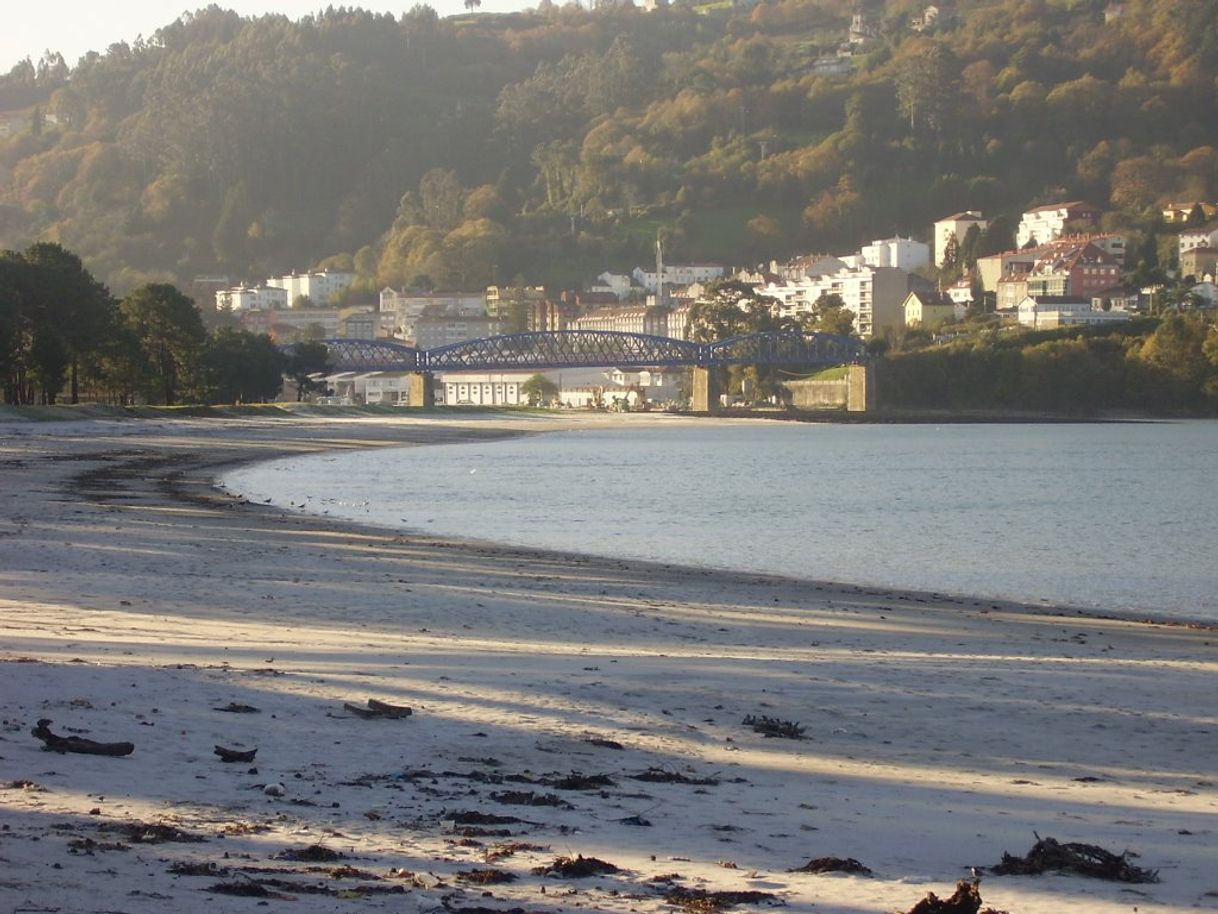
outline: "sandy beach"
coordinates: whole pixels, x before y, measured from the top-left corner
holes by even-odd
[[[245,462],[319,450],[452,443],[570,428],[582,418],[405,416],[400,419],[210,419],[28,423],[0,421],[0,914],[284,911],[641,912],[785,909],[830,914],[908,911],[931,892],[944,899],[976,870],[983,910],[1039,914],[1218,910],[1218,631],[972,599],[599,559],[410,536],[247,504],[214,486],[222,471]],[[1008,853],[1021,858],[1039,837],[1101,847],[1158,876],[1155,882],[1118,882],[1072,874],[1000,875],[989,871]],[[41,719],[58,736],[134,746],[123,756],[48,752],[31,731]],[[251,761],[223,762],[214,747],[257,754]],[[696,421],[644,415],[612,422]],[[376,714],[377,701],[412,713]]]

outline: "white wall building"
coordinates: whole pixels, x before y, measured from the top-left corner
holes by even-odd
[[[233,288],[220,290],[215,293],[215,306],[218,311],[236,312],[282,309],[288,307],[289,303],[286,291],[277,287],[265,286],[250,287],[242,285]]]
[[[528,399],[522,391],[523,384],[537,372],[484,373],[463,372],[459,373],[445,373],[439,378],[443,391],[442,396],[444,405],[469,406],[516,406],[527,405]]]
[[[903,302],[909,290],[909,276],[907,272],[893,267],[860,266],[855,268],[847,267],[829,274],[805,277],[799,281],[782,284],[771,283],[759,289],[759,293],[777,299],[781,316],[794,317],[813,312],[815,304],[822,294],[840,296],[845,307],[855,315],[855,332],[865,339],[888,330],[899,330],[904,324]]]
[[[894,238],[875,240],[861,248],[860,253],[863,264],[875,267],[890,267],[912,273],[916,268],[929,265],[930,261],[930,250],[928,245],[909,238],[892,237]]]
[[[722,277],[726,269],[720,264],[665,264],[663,281],[666,288],[689,285],[696,282],[706,283]],[[655,293],[659,285],[659,274],[654,271],[648,271],[638,266],[632,273],[633,280],[648,292]]]
[[[1207,247],[1218,247],[1218,225],[1212,224],[1198,229],[1182,231],[1179,236],[1178,244],[1180,256],[1196,248]]]
[[[354,280],[354,274],[345,272],[320,271],[320,272],[293,273],[268,279],[266,285],[285,289],[289,306],[294,305],[296,301],[303,297],[308,299],[316,305],[323,306],[332,303],[340,293],[351,285]]]
[[[618,274],[610,272],[603,272],[597,278],[598,284],[591,287],[587,291],[594,292],[607,291],[613,293],[620,301],[628,298],[634,286],[634,282],[631,276],[624,274]]]
[[[1101,212],[1095,207],[1080,200],[1043,206],[1024,212],[1016,232],[1016,247],[1023,248],[1033,239],[1039,244],[1046,244],[1064,235],[1067,222],[1087,222],[1093,225],[1098,221]]]
[[[1027,296],[1017,306],[1018,321],[1021,325],[1036,329],[1049,329],[1064,326],[1109,324],[1129,321],[1132,316],[1129,312],[1116,309],[1110,311],[1094,310],[1090,299],[1049,296]]]
[[[936,267],[944,267],[944,256],[949,240],[954,238],[958,246],[972,226],[976,226],[982,233],[988,226],[988,221],[984,219],[981,212],[969,210],[958,213],[934,222],[932,232],[932,241],[934,248],[934,263]]]

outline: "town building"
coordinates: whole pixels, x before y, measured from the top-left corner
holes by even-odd
[[[1180,255],[1180,261],[1181,275],[1186,277],[1191,276],[1198,279],[1208,276],[1213,277],[1218,276],[1218,248],[1211,246],[1192,247]]]
[[[241,328],[253,333],[266,333],[277,343],[290,343],[308,339],[357,338],[369,338],[378,334],[374,331],[369,335],[369,314],[376,320],[376,313],[369,307],[352,307],[343,309],[323,308],[300,308],[247,310],[239,313],[238,320]]]
[[[444,291],[428,292],[409,290],[399,291],[387,286],[379,294],[379,308],[382,315],[390,315],[391,336],[401,339],[413,339],[415,335],[415,323],[425,314],[452,314],[462,316],[477,317],[485,315],[485,298],[481,293]]]
[[[758,290],[761,294],[776,299],[780,316],[791,317],[814,313],[816,303],[822,295],[838,295],[845,307],[855,315],[855,330],[863,339],[900,329],[904,324],[903,302],[910,289],[910,274],[896,268],[864,265],[843,268],[833,272],[778,284],[770,283]]]
[[[941,268],[945,265],[944,255],[948,248],[949,239],[954,239],[957,246],[962,243],[970,228],[974,227],[983,232],[988,226],[988,222],[979,211],[967,210],[944,218],[935,222],[932,229],[932,241],[934,248],[934,266]]]
[[[353,282],[355,277],[354,273],[334,271],[318,271],[320,272],[293,273],[267,279],[266,285],[283,289],[286,293],[288,306],[295,306],[299,300],[306,300],[316,306],[323,306],[335,303],[340,296]]]
[[[919,327],[930,329],[952,320],[962,317],[956,304],[945,298],[937,299],[929,294],[910,291],[902,304],[905,327]]]
[[[658,306],[635,305],[596,309],[573,320],[570,325],[571,330],[597,330],[644,334],[659,336],[668,336],[668,321],[669,309]]]
[[[528,399],[522,388],[527,380],[537,372],[497,372],[485,373],[463,372],[445,372],[438,380],[437,400],[446,405],[457,406],[516,406],[527,405]]]
[[[1035,262],[1026,277],[1028,295],[1074,296],[1090,300],[1091,296],[1119,284],[1121,268],[1112,258],[1090,242],[1083,244],[1053,245]]]
[[[1088,326],[1127,322],[1133,317],[1129,312],[1120,310],[1098,311],[1093,309],[1091,300],[1074,296],[1042,296],[1026,296],[1017,306],[1018,322],[1023,326],[1034,329],[1050,329],[1065,326]]]
[[[1202,227],[1184,230],[1179,234],[1178,245],[1179,258],[1182,262],[1187,253],[1198,248],[1213,248],[1218,247],[1218,224],[1212,223]]]
[[[286,290],[276,287],[263,285],[250,287],[242,284],[235,287],[222,289],[215,292],[215,306],[218,311],[227,311],[233,313],[249,311],[263,311],[288,308],[289,302]]]
[[[663,284],[666,289],[688,285],[699,282],[706,283],[721,278],[726,271],[722,264],[696,263],[694,264],[664,264],[663,269]],[[654,270],[647,270],[638,266],[631,274],[633,282],[647,292],[654,293],[660,288],[660,274]]]
[[[431,349],[455,343],[498,335],[503,332],[504,325],[499,319],[483,315],[465,315],[450,312],[424,313],[414,324],[414,344],[419,349]]]
[[[544,301],[547,297],[545,288],[540,286],[506,287],[493,285],[487,287],[485,295],[485,314],[491,318],[502,320],[505,325],[510,325],[519,313],[526,313],[529,306],[535,302]]]
[[[909,273],[921,267],[928,266],[930,262],[930,249],[927,244],[908,238],[892,237],[894,238],[875,240],[859,249],[863,264],[875,267],[892,267]]]
[[[1068,224],[1084,224],[1092,226],[1097,225],[1101,212],[1098,208],[1080,200],[1037,207],[1023,213],[1016,232],[1016,246],[1022,249],[1030,244],[1044,244],[1056,240],[1064,234]]]
[[[1189,202],[1175,202],[1166,204],[1161,211],[1164,222],[1170,225],[1183,225],[1191,221],[1198,221],[1206,223],[1218,217],[1218,204],[1206,201],[1191,201]]]

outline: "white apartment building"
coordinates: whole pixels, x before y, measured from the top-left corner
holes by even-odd
[[[1079,200],[1063,203],[1046,205],[1024,212],[1016,232],[1016,247],[1023,248],[1034,239],[1037,244],[1045,244],[1055,240],[1064,235],[1066,223],[1083,221],[1093,225],[1099,221],[1100,209]]]
[[[988,226],[988,221],[984,219],[981,212],[969,210],[957,213],[935,222],[932,231],[932,240],[934,247],[934,265],[940,268],[944,266],[944,255],[950,239],[954,238],[958,246],[962,241],[971,227],[976,226],[979,231],[985,231]]]
[[[889,267],[899,269],[909,273],[920,267],[930,265],[930,250],[927,244],[908,238],[893,237],[893,238],[875,240],[859,249],[863,264],[875,267]]]
[[[759,289],[759,293],[777,299],[781,316],[792,317],[812,313],[816,302],[822,294],[839,296],[845,307],[855,315],[855,331],[865,339],[887,331],[900,329],[904,323],[903,302],[909,290],[908,272],[892,267],[861,266],[844,268],[835,272],[817,276],[808,276],[797,281],[781,284],[771,283]]]
[[[666,288],[689,285],[695,283],[706,283],[722,277],[726,269],[720,264],[665,264],[663,268],[663,283]],[[659,286],[659,274],[654,271],[648,271],[638,266],[632,273],[633,280],[648,292],[655,293]]]
[[[215,306],[218,311],[238,312],[270,310],[287,308],[289,304],[286,291],[280,288],[269,286],[257,286],[251,287],[241,285],[232,288],[220,290],[215,293]]]
[[[293,273],[268,279],[266,285],[283,289],[286,293],[289,306],[294,305],[302,296],[320,307],[332,303],[339,294],[354,282],[354,274],[345,272],[320,271],[322,272]]]

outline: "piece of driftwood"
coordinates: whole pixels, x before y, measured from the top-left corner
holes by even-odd
[[[245,750],[236,750],[218,745],[214,745],[214,754],[218,756],[223,763],[246,763],[254,761],[257,749]]]
[[[362,707],[348,702],[343,705],[344,709],[364,719],[399,719],[411,716],[413,713],[412,708],[405,706],[397,706],[371,698],[367,700],[366,707]]]
[[[949,899],[940,899],[932,892],[912,907],[907,914],[978,914],[982,901],[978,882],[964,880],[957,883],[955,891]]]
[[[51,719],[40,719],[31,731],[32,735],[44,742],[44,750],[62,753],[74,753],[120,757],[130,755],[134,750],[134,745],[129,742],[118,742],[104,743],[76,736],[65,737],[54,734],[49,729]]]

